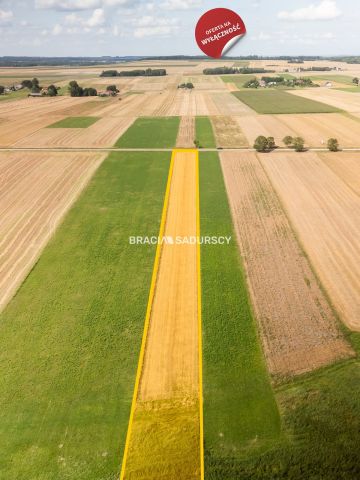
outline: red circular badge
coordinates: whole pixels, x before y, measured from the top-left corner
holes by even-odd
[[[198,21],[195,32],[196,41],[200,49],[208,56],[215,58],[219,58],[237,42],[237,40],[246,34],[246,27],[241,17],[233,11],[225,8],[217,8],[208,11]]]

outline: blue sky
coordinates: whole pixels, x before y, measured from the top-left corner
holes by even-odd
[[[226,0],[103,0],[0,0],[0,55],[72,56],[201,54],[194,40],[194,28],[199,17],[209,8],[222,7],[231,8],[241,15],[247,27],[248,33],[231,51],[231,55],[338,55],[347,54],[360,55],[360,11],[354,0],[251,0],[238,1]]]

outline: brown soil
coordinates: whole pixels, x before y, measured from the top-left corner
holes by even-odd
[[[316,271],[341,318],[349,328],[360,331],[360,200],[358,195],[348,186],[314,153],[309,152],[300,155],[295,153],[271,154],[264,156],[262,162],[281,198]]]
[[[252,153],[241,153],[223,152],[220,156],[241,253],[244,260],[253,305],[259,323],[264,350],[270,371],[275,376],[286,376],[299,374],[310,371],[343,358],[351,356],[353,352],[340,333],[336,319],[296,239],[290,224],[277,196],[256,155]]]

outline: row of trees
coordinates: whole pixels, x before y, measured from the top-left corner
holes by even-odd
[[[131,77],[138,76],[166,76],[167,74],[166,70],[164,69],[153,69],[149,68],[144,70],[140,69],[136,70],[121,71],[119,72],[115,70],[107,70],[103,71],[100,75],[100,77],[122,77],[127,76]]]
[[[254,143],[254,149],[258,152],[269,152],[277,148],[276,143],[274,137],[258,136]],[[305,140],[301,137],[297,137],[287,136],[283,138],[283,142],[287,147],[292,148],[297,152],[303,152],[305,149]],[[331,152],[335,152],[339,151],[339,141],[335,138],[330,138],[327,143],[327,147]]]
[[[276,71],[272,70],[267,70],[263,68],[253,68],[245,67],[239,68],[233,67],[229,67],[223,66],[225,67],[207,68],[203,70],[203,74],[208,75],[215,75],[238,74],[247,74],[268,73],[273,73]]]
[[[22,87],[27,89],[31,91],[31,93],[41,93],[45,96],[49,96],[53,97],[58,95],[58,90],[59,92],[60,88],[52,84],[45,89],[41,86],[39,80],[36,78],[31,79],[33,80],[26,79],[21,82]]]

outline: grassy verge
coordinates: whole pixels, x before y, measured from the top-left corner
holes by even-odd
[[[87,188],[70,212],[15,297],[0,317],[0,477],[9,480],[62,480],[66,479],[89,480],[118,480],[133,390],[155,252],[155,246],[132,246],[127,239],[131,235],[157,235],[159,227],[170,157],[168,153],[141,153],[112,153],[98,170]]]
[[[69,117],[48,126],[47,128],[88,128],[99,120],[99,117],[89,117],[86,116],[82,117]]]
[[[283,90],[276,89],[268,90],[245,90],[237,92],[232,92],[233,95],[258,113],[263,114],[285,114],[308,113],[325,113],[340,112],[340,110],[335,107],[319,102],[294,95]]]
[[[280,435],[280,418],[259,342],[256,326],[250,307],[246,283],[234,232],[219,160],[217,153],[202,153],[200,160],[201,235],[212,235],[231,236],[232,240],[229,246],[203,246],[201,251],[202,259],[203,327],[204,399],[204,428],[206,457],[206,478],[236,478],[227,475],[232,471],[221,470],[233,456],[240,458],[250,450],[260,450],[272,444]]]
[[[180,117],[141,117],[135,121],[116,143],[115,147],[126,148],[172,148],[176,145],[176,141],[180,122]]]
[[[4,95],[0,95],[0,101],[10,101],[19,100],[23,98],[27,98],[29,91],[27,90],[20,90],[18,91],[9,93],[9,94]]]
[[[196,128],[196,138],[200,144],[200,148],[216,148],[216,143],[212,126],[210,119],[207,117],[201,117],[197,116],[196,119],[195,130]]]
[[[353,87],[336,88],[333,89],[337,90],[342,91],[349,93],[360,93],[360,87],[355,86]]]

